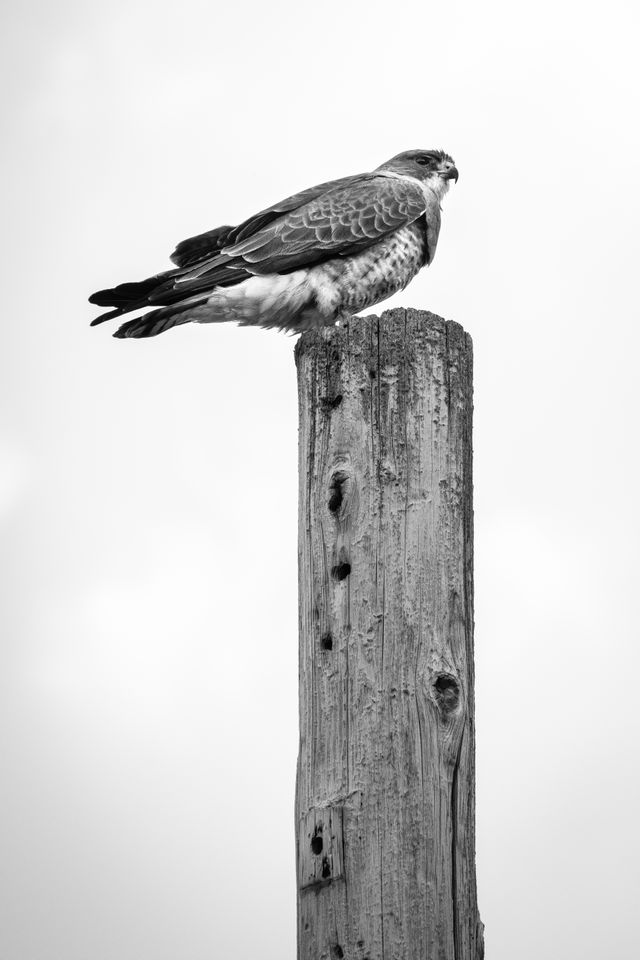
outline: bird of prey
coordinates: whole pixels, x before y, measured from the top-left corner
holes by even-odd
[[[93,320],[92,325],[135,311],[148,311],[122,325],[113,335],[118,338],[142,338],[154,336],[182,323],[232,322],[294,332],[330,325],[379,302],[404,288],[422,268],[433,261],[440,228],[441,201],[458,172],[451,157],[440,150],[412,150],[398,154],[372,171],[326,182],[296,194],[260,212],[236,226],[222,226],[180,242],[171,257],[175,268],[138,282],[125,283],[93,294],[89,302],[112,309]]]

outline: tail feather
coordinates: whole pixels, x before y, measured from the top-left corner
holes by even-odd
[[[101,306],[113,307],[113,309],[94,318],[91,322],[92,327],[124,314],[152,306],[168,306],[173,305],[177,308],[190,308],[195,297],[205,293],[209,294],[215,287],[229,287],[240,283],[250,275],[242,269],[230,267],[226,260],[221,263],[215,263],[203,273],[195,275],[183,268],[167,271],[141,281],[122,283],[115,287],[99,291],[91,295],[88,302]]]
[[[101,314],[96,317],[90,322],[90,326],[95,326],[100,324],[108,320],[122,315],[126,310],[122,308],[118,308],[105,313]]]
[[[184,303],[151,311],[137,318],[122,324],[113,335],[117,339],[134,338],[147,338],[159,335],[175,326],[181,325],[192,321],[194,311],[199,307],[207,303],[207,297],[203,298],[193,298]]]
[[[99,306],[109,306],[115,308],[92,319],[90,326],[96,326],[108,320],[147,306],[151,295],[172,286],[171,281],[177,272],[170,270],[137,282],[125,282],[114,287],[98,291],[89,297],[89,302]]]
[[[134,302],[144,299],[153,291],[165,283],[167,279],[177,272],[169,270],[137,282],[127,282],[120,284],[115,287],[97,291],[89,297],[89,302],[99,306],[110,306],[122,308]]]

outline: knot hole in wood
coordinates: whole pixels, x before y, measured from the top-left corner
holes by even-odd
[[[342,512],[343,504],[347,495],[350,477],[348,473],[343,470],[336,470],[332,475],[330,480],[328,506],[329,510],[334,516],[338,516]]]
[[[320,641],[321,650],[330,651],[333,649],[333,637],[331,632],[326,632],[321,636]]]
[[[342,404],[343,397],[341,393],[339,393],[333,396],[324,396],[320,397],[321,408],[325,414],[329,414]]]
[[[299,867],[300,887],[305,888],[316,885],[323,885],[343,877],[343,858],[342,813],[340,808],[325,808],[313,808],[305,815],[301,828],[301,841],[299,849]],[[306,843],[302,838],[306,836]]]
[[[440,712],[443,717],[447,718],[459,711],[461,696],[460,686],[455,677],[450,674],[441,673],[437,676],[433,682],[433,689],[436,703]]]
[[[339,552],[337,562],[331,567],[331,575],[333,580],[339,582],[344,580],[351,574],[351,564],[347,554],[347,551],[342,547]]]

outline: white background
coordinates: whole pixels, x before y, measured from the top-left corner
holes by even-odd
[[[402,149],[442,147],[454,156],[462,176],[446,199],[436,263],[390,304],[425,308],[462,323],[474,338],[479,897],[489,960],[601,960],[636,956],[638,892],[638,429],[637,420],[639,149],[636,3],[464,2],[227,3],[39,2],[7,8],[2,33],[3,347],[0,362],[0,562],[2,605],[0,669],[0,960],[286,960],[295,956],[293,801],[297,737],[297,419],[293,340],[278,333],[224,327],[182,327],[152,341],[114,341],[105,327],[90,329],[92,290],[165,269],[176,241],[221,223],[235,222],[301,187],[371,168]]]

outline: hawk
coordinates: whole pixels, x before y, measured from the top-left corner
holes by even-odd
[[[182,323],[232,322],[295,332],[331,324],[378,303],[407,286],[420,269],[433,261],[440,228],[441,201],[458,172],[451,157],[440,150],[412,150],[398,154],[372,171],[326,182],[296,194],[260,212],[236,226],[222,226],[180,242],[170,258],[176,267],[138,282],[125,283],[93,294],[89,302],[112,309],[93,320],[92,325],[135,311],[148,311],[120,326],[113,335],[118,338],[152,337]]]

